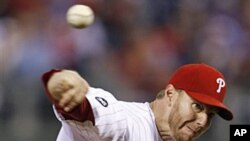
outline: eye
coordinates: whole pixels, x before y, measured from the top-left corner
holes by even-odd
[[[196,112],[200,112],[204,110],[204,106],[201,104],[197,103],[193,103],[192,105],[192,109]]]

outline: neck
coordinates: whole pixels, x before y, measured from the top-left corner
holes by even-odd
[[[162,124],[166,124],[161,122],[162,120],[162,115],[158,113],[160,113],[164,112],[163,110],[162,112],[161,106],[160,108],[158,104],[157,106],[157,101],[154,101],[152,102],[149,104],[152,111],[154,115],[155,119],[156,127],[158,131],[158,132],[161,137],[163,141],[175,141],[175,140],[172,135],[172,133],[170,129],[169,125],[167,126]]]
[[[151,109],[152,111],[153,109],[153,102],[150,102],[149,105]]]

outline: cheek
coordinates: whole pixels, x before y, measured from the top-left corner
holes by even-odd
[[[181,125],[183,121],[182,114],[180,108],[176,105],[174,105],[171,111],[169,116],[169,120],[170,128],[174,131],[178,130],[179,126]]]
[[[170,128],[172,129],[173,133],[174,134],[178,134],[180,127],[184,125],[186,122],[191,121],[195,118],[195,114],[193,112],[191,108],[186,105],[182,105],[178,106],[179,105],[174,105],[173,109],[171,111],[169,118]]]
[[[165,108],[158,108],[162,111],[160,111],[156,114],[155,115],[156,120],[158,129],[160,130],[164,130],[168,129],[169,125],[168,118],[169,116],[168,111],[170,111]]]

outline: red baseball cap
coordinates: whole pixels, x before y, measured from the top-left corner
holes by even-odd
[[[170,79],[168,84],[172,84],[176,89],[180,89],[185,90],[186,93],[194,99],[202,103],[213,106],[217,107],[219,109],[218,114],[219,115],[226,120],[231,120],[233,119],[233,115],[231,111],[225,106],[223,102],[226,92],[226,83],[223,74],[214,68],[208,65],[204,64],[187,64],[177,69]]]

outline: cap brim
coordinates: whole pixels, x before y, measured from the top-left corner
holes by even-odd
[[[231,111],[221,102],[214,98],[204,94],[193,92],[185,90],[189,96],[190,96],[194,99],[202,103],[209,105],[214,106],[218,108],[219,108],[219,110],[217,114],[221,116],[223,119],[227,120],[231,120],[233,119],[233,115]]]

